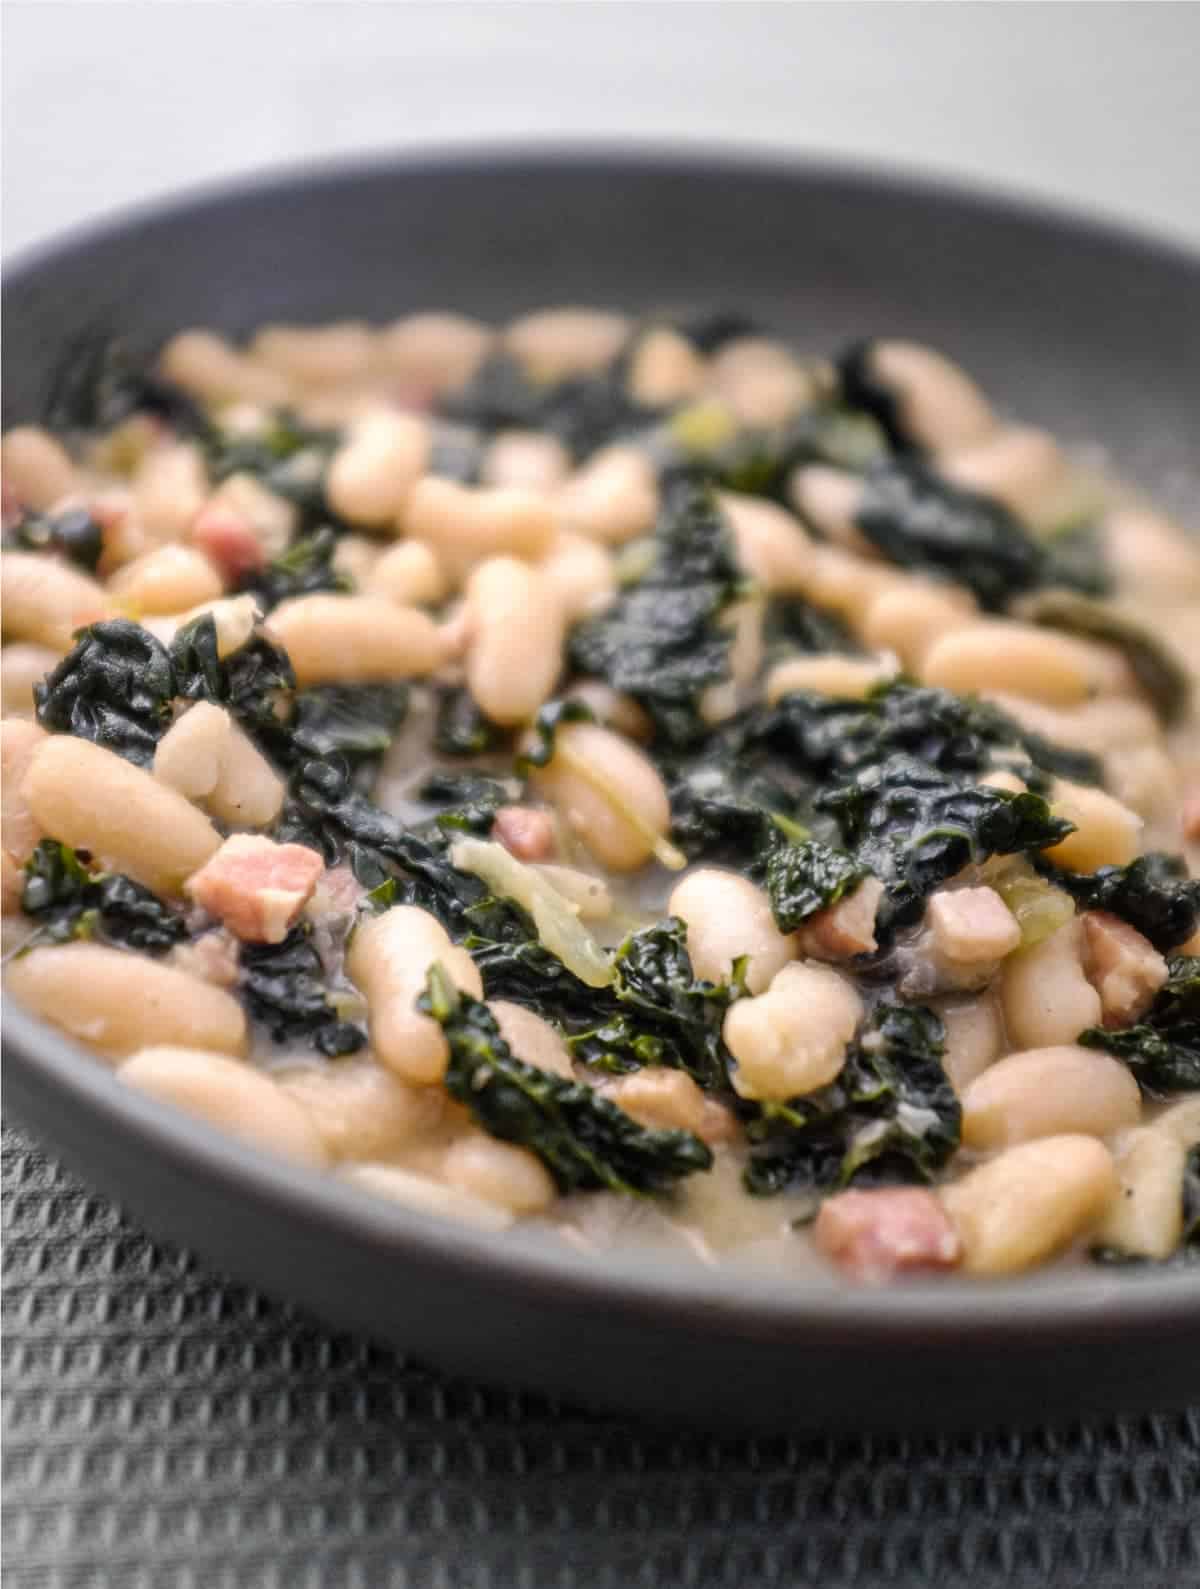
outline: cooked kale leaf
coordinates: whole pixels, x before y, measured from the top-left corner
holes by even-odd
[[[681,1177],[712,1167],[712,1152],[696,1137],[681,1131],[648,1130],[587,1086],[527,1065],[512,1054],[486,1004],[456,990],[439,966],[432,967],[419,1007],[441,1024],[451,1053],[444,1083],[451,1096],[467,1107],[477,1124],[494,1137],[528,1148],[544,1162],[562,1192],[605,1188],[632,1196],[668,1191]]]
[[[283,762],[291,758],[291,742],[286,726],[296,679],[286,652],[261,634],[255,634],[242,647],[222,658],[219,653],[216,626],[211,614],[205,614],[184,626],[173,638],[170,653],[174,694],[192,700],[204,700],[226,707],[268,754]]]
[[[897,929],[919,920],[929,895],[966,866],[997,854],[1017,854],[1055,844],[1073,830],[1072,824],[1053,815],[1044,798],[1031,792],[1016,794],[961,781],[912,756],[900,752],[858,774],[851,782],[818,794],[814,805],[837,820],[844,842],[859,864],[883,882],[885,891],[877,917],[876,932],[881,941]]]
[[[433,748],[442,756],[480,756],[501,748],[506,739],[506,731],[485,717],[466,688],[456,686],[444,689],[439,697],[433,734]]]
[[[179,436],[208,440],[213,430],[203,408],[187,393],[147,366],[144,359],[134,356],[125,345],[111,338],[90,336],[81,338],[67,348],[56,371],[43,422],[53,431],[107,431],[139,412],[149,414],[165,422]]]
[[[769,849],[766,865],[765,882],[775,920],[781,932],[792,933],[808,918],[852,893],[869,874],[867,868],[853,856],[814,839],[806,839],[798,843],[781,839]]]
[[[91,741],[143,767],[151,763],[158,740],[169,724],[175,686],[171,661],[164,647],[144,628],[125,619],[116,619],[97,623],[82,631],[72,650],[34,690],[38,721],[49,731],[70,733]]]
[[[1077,1039],[1084,1046],[1103,1049],[1123,1059],[1144,1090],[1155,1094],[1200,1089],[1200,957],[1179,956],[1168,961],[1168,979],[1140,1023],[1125,1029],[1090,1028]]]
[[[289,729],[292,751],[297,760],[338,754],[353,768],[374,767],[386,752],[408,712],[410,694],[406,684],[323,685],[302,691],[295,696]]]
[[[918,460],[894,459],[874,465],[864,476],[862,497],[856,516],[857,526],[888,559],[902,566],[926,570],[969,587],[985,608],[1001,609],[1015,596],[1044,582],[1047,559],[1043,550],[1008,509],[993,499],[948,484]]]
[[[1058,868],[1043,856],[1037,860],[1038,869],[1055,884],[1070,894],[1082,910],[1109,910],[1142,933],[1159,951],[1165,953],[1185,942],[1200,926],[1200,879],[1189,879],[1182,857],[1151,850],[1125,866],[1105,866],[1092,873],[1077,873]]]
[[[504,781],[485,773],[465,772],[436,772],[427,777],[416,791],[416,798],[425,803],[446,808],[438,812],[436,820],[443,832],[466,833],[484,837],[491,831],[497,810],[513,798],[510,788]]]
[[[753,1151],[744,1177],[747,1190],[758,1196],[787,1190],[812,1193],[811,1213],[815,1214],[820,1194],[838,1189],[857,1179],[875,1183],[931,1179],[955,1151],[960,1141],[961,1108],[944,1070],[945,1034],[942,1020],[929,1008],[882,1001],[869,1016],[864,1030],[848,1051],[843,1071],[828,1087],[784,1105],[761,1105],[746,1127]]]
[[[873,339],[862,339],[847,347],[837,360],[836,367],[843,401],[851,408],[869,415],[883,430],[890,445],[899,453],[920,453],[923,449],[905,422],[904,407],[901,395],[878,374],[874,361],[875,343]]]
[[[266,1028],[276,1043],[306,1042],[330,1057],[356,1051],[367,1043],[363,1027],[341,1019],[328,991],[326,975],[307,924],[299,924],[278,944],[243,944],[241,948],[239,990],[251,1015]]]
[[[684,480],[667,489],[656,533],[653,563],[641,578],[623,590],[604,612],[574,627],[569,644],[570,663],[581,673],[602,678],[616,690],[633,696],[649,712],[661,737],[676,746],[697,738],[705,731],[698,707],[706,689],[729,678],[730,629],[722,627],[719,619],[741,591],[742,583],[726,524],[711,495]]]
[[[321,526],[338,523],[324,496],[324,481],[330,459],[342,436],[337,429],[308,426],[288,409],[276,410],[263,430],[245,436],[213,429],[206,440],[207,469],[217,483],[237,474],[250,475],[269,490],[293,504],[299,515],[299,532],[305,536]]]
[[[332,559],[338,541],[333,528],[324,526],[295,542],[265,568],[244,578],[239,588],[255,594],[264,612],[269,612],[282,601],[315,593],[351,593],[354,587],[351,577],[333,567]]]
[[[12,538],[15,545],[31,551],[47,551],[57,553],[89,573],[95,573],[103,550],[103,529],[85,507],[65,509],[55,514],[28,512],[16,526]]]
[[[182,917],[147,888],[124,875],[88,871],[89,856],[53,839],[42,839],[26,864],[21,909],[39,925],[27,947],[46,942],[62,943],[79,938],[95,938],[106,943],[151,954],[162,954],[188,937]]]

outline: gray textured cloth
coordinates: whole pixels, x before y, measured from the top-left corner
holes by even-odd
[[[753,1589],[820,1582],[822,1589],[935,1589],[946,1584],[981,1589],[1196,1589],[1200,1584],[1200,1411],[1015,1436],[834,1441],[714,1438],[650,1431],[521,1395],[449,1381],[386,1350],[323,1331],[286,1308],[207,1275],[186,1255],[153,1244],[11,1131],[4,1136],[4,1583],[11,1589],[490,1589]]]

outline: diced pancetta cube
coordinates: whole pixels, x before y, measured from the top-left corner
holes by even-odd
[[[497,810],[493,829],[494,837],[517,859],[528,862],[544,861],[550,859],[556,851],[555,829],[551,815],[545,811],[529,806],[511,805],[501,807]]]
[[[998,893],[989,886],[940,891],[934,894],[927,905],[926,922],[931,934],[933,950],[936,956],[962,964],[974,964],[1000,960],[1020,945],[1020,932],[1018,923]]]
[[[265,547],[250,522],[225,504],[214,502],[205,506],[196,517],[191,528],[191,542],[207,555],[216,566],[228,585],[235,584],[243,575],[264,568],[267,560]]]
[[[207,863],[187,880],[184,892],[243,941],[281,943],[307,901],[325,868],[319,853],[298,844],[280,844],[261,835],[238,834],[227,839]]]
[[[874,951],[878,947],[874,932],[877,910],[884,891],[882,883],[876,878],[867,876],[852,892],[833,905],[815,914],[804,923],[800,931],[800,951],[802,955],[825,960],[839,960]]]
[[[842,1192],[824,1201],[813,1228],[815,1246],[853,1280],[878,1284],[903,1271],[951,1268],[959,1262],[962,1247],[956,1230],[935,1194],[922,1188],[898,1187]]]
[[[1103,1024],[1108,1027],[1122,1027],[1136,1022],[1145,1012],[1169,976],[1165,957],[1136,929],[1115,915],[1105,911],[1089,911],[1082,915],[1085,974],[1100,996]]]

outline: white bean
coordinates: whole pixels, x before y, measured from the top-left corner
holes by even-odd
[[[1156,1129],[1167,1133],[1187,1150],[1200,1145],[1200,1097],[1192,1097],[1178,1102],[1165,1109],[1155,1122]]]
[[[876,341],[868,357],[879,379],[894,390],[899,399],[905,431],[920,444],[938,452],[968,446],[986,439],[994,431],[996,422],[991,407],[980,389],[961,367],[933,349],[910,341]]]
[[[415,540],[405,540],[390,548],[372,565],[367,583],[372,594],[380,594],[401,605],[422,606],[435,605],[443,601],[448,593],[447,582],[435,553],[430,546]]]
[[[975,997],[947,999],[934,1005],[944,1024],[946,1033],[945,1071],[960,1098],[973,1081],[987,1070],[1000,1054],[1005,1040],[999,1006],[990,994]]]
[[[37,723],[15,718],[4,718],[0,723],[0,807],[2,811],[2,840],[4,852],[19,866],[24,865],[43,833],[29,808],[23,784],[34,755],[48,737]]]
[[[627,379],[627,389],[634,402],[652,408],[674,405],[696,395],[704,384],[706,370],[704,358],[683,335],[668,327],[656,327],[640,337],[632,351]]]
[[[370,373],[374,361],[375,339],[369,328],[361,322],[348,321],[316,327],[284,325],[266,325],[255,334],[250,347],[251,357],[299,386],[326,387],[344,385],[361,379]]]
[[[410,537],[428,543],[447,575],[460,584],[477,562],[492,556],[513,556],[533,561],[548,553],[558,528],[558,513],[551,500],[542,493],[510,487],[471,487],[434,476],[425,476],[412,490],[402,515],[404,532]]]
[[[565,616],[553,585],[541,571],[514,558],[500,557],[481,562],[470,576],[466,590],[472,635],[466,663],[467,682],[472,696],[486,716],[496,723],[514,725],[529,721],[551,695],[562,668],[562,650],[565,637]]]
[[[372,1194],[400,1203],[421,1213],[472,1225],[488,1230],[500,1230],[512,1225],[513,1215],[501,1207],[439,1182],[428,1175],[385,1164],[364,1163],[345,1166],[339,1173],[344,1180]]]
[[[812,402],[817,394],[817,385],[812,372],[801,365],[789,351],[777,343],[754,337],[743,337],[729,341],[711,356],[708,367],[708,385],[728,406],[742,425],[757,428],[770,428],[783,423],[799,408]]]
[[[58,663],[62,653],[47,646],[28,643],[13,643],[0,649],[0,679],[4,716],[29,716],[35,711],[34,689]]]
[[[236,1055],[245,1054],[247,1043],[246,1020],[240,1004],[227,992],[180,970],[140,954],[84,941],[53,947],[39,947],[14,961],[7,971],[6,988],[12,996],[34,1014],[108,1057],[122,1057],[148,1045],[175,1044]]]
[[[321,593],[289,599],[274,609],[268,622],[271,631],[290,656],[300,688],[315,684],[387,681],[428,675],[440,665],[443,657],[442,641],[435,622],[420,609],[401,607],[380,596],[347,596]]]
[[[1082,928],[1077,916],[1036,944],[1007,957],[1000,978],[1001,999],[1010,1037],[1019,1048],[1035,1049],[1073,1043],[1081,1032],[1101,1021],[1101,999],[1084,974],[1082,962]]]
[[[897,669],[891,663],[875,658],[861,658],[848,655],[828,654],[787,658],[770,669],[765,680],[765,693],[768,703],[773,705],[789,694],[802,691],[843,699],[862,699],[878,685],[894,677]]]
[[[372,410],[356,421],[332,457],[325,483],[325,493],[332,510],[350,522],[376,529],[394,526],[411,492],[427,465],[430,451],[430,429],[423,417],[386,410]]]
[[[294,504],[272,491],[252,475],[238,471],[226,478],[206,500],[204,511],[231,515],[241,521],[259,545],[263,560],[273,559],[285,551],[297,527],[297,510]]]
[[[887,563],[871,560],[830,545],[814,546],[807,594],[816,605],[829,608],[860,634],[868,612],[881,592],[904,585],[909,578]]]
[[[243,1063],[219,1055],[181,1046],[155,1045],[136,1052],[119,1067],[118,1076],[123,1082],[264,1150],[309,1166],[324,1166],[328,1157],[319,1135],[304,1110],[268,1076]]]
[[[606,607],[615,595],[617,583],[613,559],[604,546],[589,538],[569,531],[560,531],[538,566],[556,592],[568,623],[573,623]]]
[[[23,785],[31,812],[43,831],[74,847],[89,849],[116,870],[125,872],[159,893],[178,894],[185,879],[201,867],[220,846],[220,837],[210,821],[183,796],[118,755],[85,740],[66,735],[54,735],[36,749]]]
[[[167,544],[156,548],[125,564],[111,579],[108,588],[126,610],[135,615],[176,614],[222,596],[224,587],[220,574],[208,558],[194,548],[178,544]]]
[[[1126,865],[1139,853],[1144,825],[1142,818],[1103,790],[1058,779],[1053,785],[1051,802],[1054,813],[1073,822],[1077,830],[1043,853],[1057,864],[1073,871],[1092,871],[1103,865]]]
[[[928,651],[942,636],[971,622],[977,606],[970,594],[960,587],[911,579],[879,594],[866,609],[860,633],[865,644],[874,650],[893,652],[908,671],[915,672],[921,667]]]
[[[346,958],[346,972],[369,1002],[371,1044],[379,1060],[407,1082],[423,1086],[441,1081],[448,1059],[446,1040],[438,1023],[414,1007],[431,965],[438,962],[459,989],[481,998],[483,986],[474,963],[465,951],[452,945],[448,935],[432,915],[414,906],[396,906],[361,924],[352,938]]]
[[[362,534],[348,533],[340,536],[333,551],[331,560],[333,568],[339,573],[347,576],[357,590],[373,583],[374,571],[387,555],[378,541]],[[389,551],[401,550],[401,547],[391,547]],[[383,594],[393,595],[390,591],[384,589]],[[416,543],[400,543],[407,546]]]
[[[811,524],[828,540],[850,553],[873,560],[879,557],[877,549],[855,522],[864,493],[862,481],[854,474],[828,465],[803,465],[790,475],[787,490],[789,500],[807,523]]]
[[[36,426],[18,426],[8,431],[0,442],[0,464],[5,490],[13,495],[24,506],[39,512],[51,508],[62,498],[73,492],[77,486],[75,466],[62,444],[46,430]]]
[[[16,640],[32,642],[63,654],[72,647],[75,630],[113,615],[112,598],[97,582],[50,555],[5,551],[0,558],[0,580],[3,597],[3,633]]]
[[[1079,512],[1081,489],[1058,443],[1048,432],[1028,427],[1010,427],[973,446],[949,453],[939,461],[940,472],[955,485],[999,500],[1014,514],[1036,529],[1052,530]]]
[[[927,650],[920,665],[922,682],[960,693],[975,693],[993,687],[1001,679],[1007,692],[1055,707],[1077,706],[1098,690],[1096,649],[1074,638],[1037,626],[1004,619],[980,619],[942,634]]]
[[[209,331],[196,329],[179,333],[165,346],[160,358],[160,368],[167,379],[207,401],[217,403],[239,400],[272,406],[285,402],[289,394],[289,383],[279,373],[248,358],[224,339]]]
[[[377,356],[380,367],[419,394],[427,392],[437,395],[464,385],[476,372],[494,342],[494,333],[482,323],[457,314],[426,312],[405,317],[384,328],[378,337]]]
[[[670,807],[663,781],[653,762],[621,736],[596,724],[563,724],[557,732],[554,756],[545,768],[535,769],[531,775],[534,786],[548,797],[568,827],[578,836],[602,865],[619,872],[635,871],[648,861],[670,826]]]
[[[732,603],[723,610],[718,621],[719,628],[733,631],[726,661],[730,677],[721,683],[709,686],[701,696],[698,709],[701,717],[707,724],[715,724],[733,715],[742,703],[744,694],[760,670],[764,651],[763,628],[765,617],[765,597],[750,596]]]
[[[694,972],[700,978],[716,982],[731,977],[734,962],[745,956],[745,983],[752,994],[762,993],[782,967],[797,956],[797,935],[781,933],[774,920],[769,898],[762,888],[736,873],[712,867],[700,867],[686,875],[674,888],[668,902],[668,913],[681,918],[687,926],[687,945]]]
[[[1070,1044],[1012,1053],[992,1065],[966,1089],[963,1099],[962,1140],[973,1149],[995,1149],[1037,1137],[1077,1134],[1105,1137],[1137,1121],[1141,1108],[1139,1088],[1127,1066],[1107,1053]]]
[[[739,1095],[759,1100],[783,1102],[815,1091],[834,1080],[844,1066],[846,1051],[863,1013],[862,1000],[852,983],[828,966],[808,962],[785,965],[775,976],[766,992],[734,1002],[724,1018],[723,1036],[738,1065],[732,1082]]]
[[[528,1150],[480,1133],[474,1133],[450,1145],[442,1164],[442,1172],[447,1183],[454,1188],[520,1216],[545,1211],[557,1198],[555,1182],[537,1156]]]
[[[550,382],[597,371],[607,366],[616,357],[629,335],[630,323],[626,316],[608,311],[574,307],[565,307],[531,312],[511,322],[503,331],[503,345],[506,351],[519,360],[538,380]]]
[[[942,1190],[941,1197],[962,1241],[965,1268],[973,1273],[996,1274],[1019,1272],[1042,1262],[1088,1230],[1103,1214],[1116,1191],[1116,1176],[1110,1151],[1095,1138],[1078,1134],[1040,1138],[1011,1147]]]
[[[735,1134],[736,1124],[730,1110],[706,1095],[689,1074],[669,1067],[650,1065],[604,1086],[603,1094],[640,1124],[650,1129],[684,1130],[713,1143],[728,1140]]]
[[[487,445],[480,469],[481,483],[487,486],[514,487],[549,492],[561,485],[571,470],[571,456],[564,444],[551,434],[539,431],[505,430],[497,433]]]
[[[739,563],[746,574],[766,592],[773,594],[799,594],[807,590],[813,567],[813,543],[800,522],[784,508],[768,500],[741,493],[721,492],[718,501],[732,528]]]
[[[1162,1260],[1170,1256],[1180,1244],[1183,1226],[1183,1182],[1186,1160],[1185,1148],[1170,1133],[1152,1125],[1127,1132],[1116,1145],[1115,1162],[1118,1185],[1116,1194],[1093,1234],[1099,1246],[1115,1248],[1122,1253]]]
[[[134,516],[151,541],[183,540],[209,496],[208,482],[199,448],[190,442],[171,442],[153,449],[143,457],[131,484]]]
[[[437,1129],[445,1111],[446,1096],[440,1089],[410,1085],[368,1056],[357,1055],[320,1065],[309,1065],[279,1073],[276,1079],[283,1092],[302,1107],[321,1138],[329,1158],[335,1162],[388,1160]]]
[[[488,1006],[499,1027],[501,1035],[518,1059],[539,1069],[569,1080],[573,1077],[571,1057],[564,1040],[556,1028],[549,1022],[523,1006],[506,1000],[488,1000]]]
[[[203,701],[190,708],[175,722],[157,746],[153,764],[154,777],[201,804],[220,821],[232,826],[265,827],[275,820],[282,808],[285,789],[283,780],[225,709]]]
[[[659,490],[652,463],[635,448],[617,443],[592,455],[562,487],[558,499],[564,527],[608,545],[619,545],[648,533],[654,526],[659,510]]]

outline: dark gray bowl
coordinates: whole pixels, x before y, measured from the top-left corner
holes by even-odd
[[[1164,246],[1060,215],[897,179],[748,158],[617,150],[551,155],[526,151],[416,158],[280,177],[143,211],[50,248],[6,273],[5,424],[38,416],[66,346],[96,332],[147,345],[187,323],[243,332],[264,319],[389,318],[413,308],[446,306],[497,318],[546,302],[745,307],[813,350],[874,330],[927,338],[959,357],[1024,418],[1107,445],[1117,466],[1181,508],[1200,501],[1200,261]],[[733,1277],[684,1263],[619,1255],[603,1262],[563,1250],[530,1231],[497,1237],[447,1225],[268,1159],[118,1085],[102,1064],[12,1007],[5,1011],[8,1104],[54,1150],[156,1232],[188,1245],[239,1278],[460,1371],[691,1423],[835,1430],[1008,1423],[1186,1402],[1200,1393],[1200,1275],[1054,1271],[1019,1283],[926,1285],[888,1293],[808,1292],[784,1273]]]

